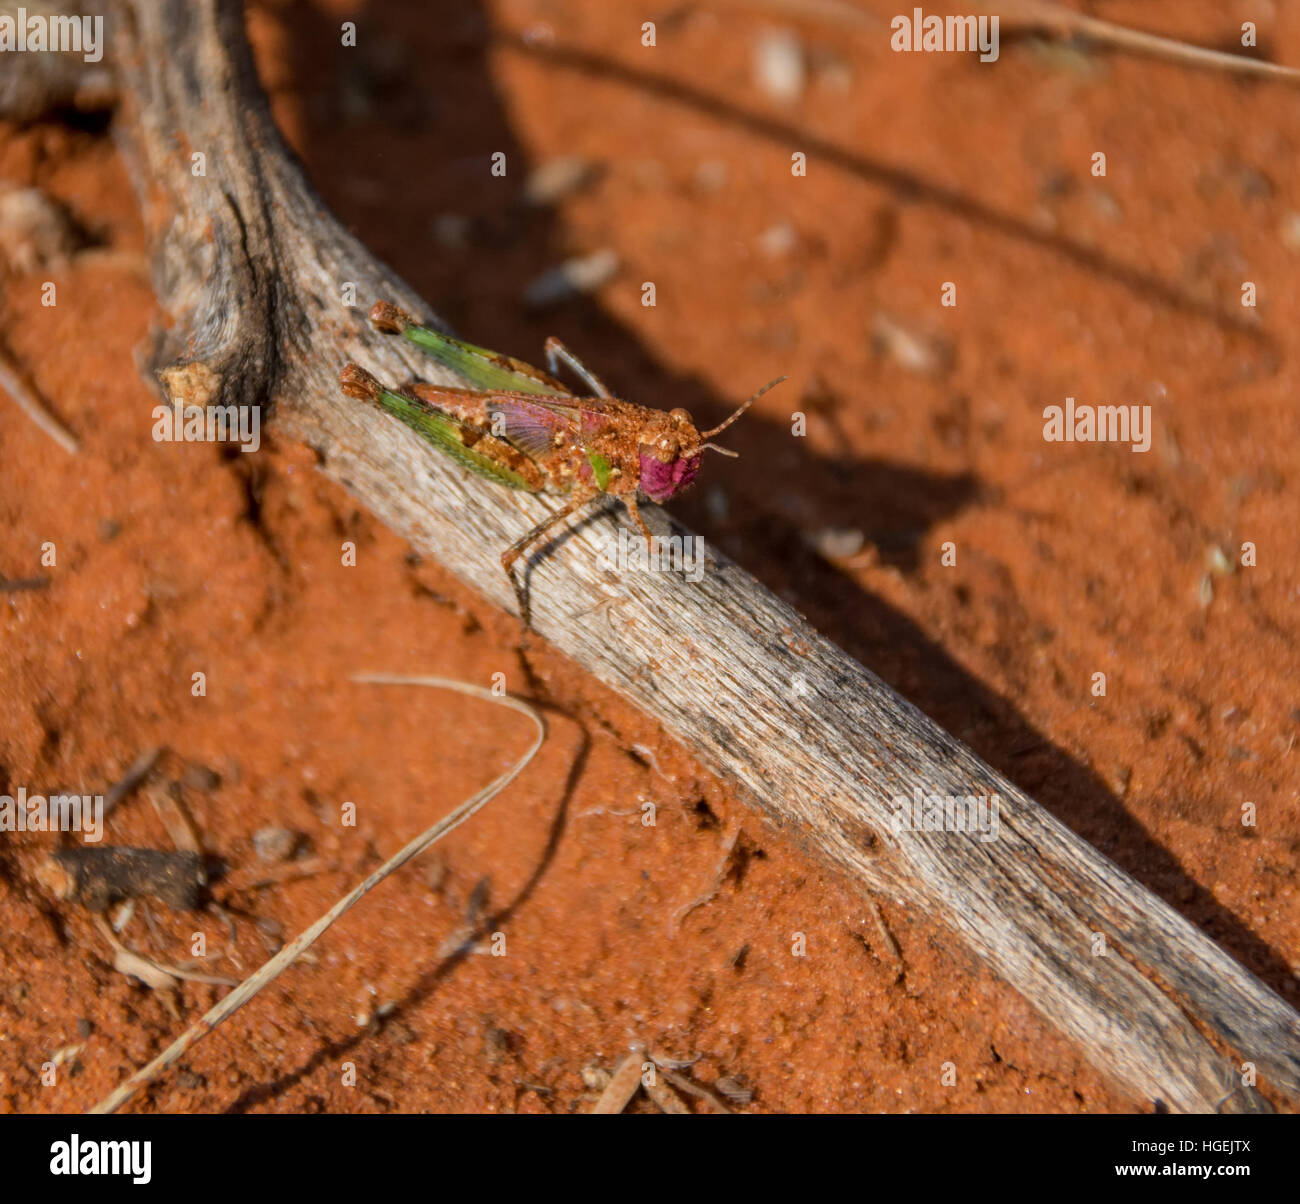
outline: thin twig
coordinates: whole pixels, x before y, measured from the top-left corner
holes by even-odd
[[[658,1073],[654,1073],[645,1079],[643,1085],[647,1095],[662,1113],[691,1115],[690,1110],[668,1084],[666,1080],[659,1077]]]
[[[144,750],[136,757],[119,780],[105,792],[103,813],[106,818],[117,805],[141,783],[152,769],[162,751],[162,746]]]
[[[675,935],[685,917],[692,911],[709,902],[718,894],[726,871],[743,828],[742,824],[737,822],[723,844],[723,851],[713,876],[711,888],[677,909],[670,918],[669,931],[670,935]]]
[[[415,685],[452,690],[515,709],[533,720],[538,734],[527,752],[507,771],[438,822],[411,841],[294,940],[251,975],[195,1023],[154,1060],[134,1074],[90,1110],[91,1114],[112,1114],[142,1088],[156,1080],[167,1067],[275,979],[373,887],[471,817],[502,790],[531,762],[545,739],[546,729],[540,713],[528,703],[508,695],[498,696],[485,688],[441,677],[413,677],[362,673],[351,680],[362,683]]]
[[[732,1110],[725,1105],[712,1091],[700,1084],[695,1083],[684,1075],[670,1069],[661,1067],[660,1071],[668,1081],[680,1090],[701,1100],[712,1111],[719,1114],[732,1114]]]
[[[882,942],[893,958],[902,966],[903,958],[899,945],[887,925],[879,906],[873,898],[867,895],[866,904],[876,923]]]
[[[168,976],[210,985],[234,987],[238,985],[237,981],[224,976],[212,975],[170,965],[131,949],[118,939],[112,928],[101,914],[97,914],[93,918],[97,928],[113,948],[116,954],[124,954]]]
[[[23,371],[4,346],[0,344],[0,388],[9,394],[30,420],[67,452],[74,455],[80,450],[78,441],[52,414],[33,386],[29,384]]]
[[[1300,81],[1300,69],[1239,55],[1208,49],[1165,37],[1131,29],[1039,0],[1013,0],[1010,10],[1003,13],[1003,19],[1020,27],[1038,27],[1058,36],[1081,36],[1095,43],[1184,64],[1248,75],[1285,80],[1294,83]]]
[[[149,788],[146,794],[155,812],[166,828],[174,847],[179,851],[187,851],[202,855],[204,851],[198,828],[182,801],[169,790],[160,786]]]
[[[1135,30],[1062,7],[1047,0],[1005,0],[1001,19],[1014,28],[1036,28],[1059,38],[1079,36],[1101,45],[1193,66],[1291,82],[1300,81],[1300,69],[1235,54],[1212,50],[1158,35]],[[872,28],[884,23],[878,16],[837,0],[709,0],[709,7],[761,11],[793,20],[850,29]]]
[[[212,892],[224,901],[239,892],[262,889],[337,871],[340,867],[336,860],[318,857],[284,863],[269,867],[255,865],[234,871],[225,877]]]
[[[810,22],[850,29],[877,28],[885,23],[878,15],[856,7],[842,0],[708,0],[708,7],[755,11],[800,22]]]
[[[634,1044],[613,1074],[607,1086],[592,1110],[592,1114],[617,1114],[623,1111],[641,1086],[642,1069],[646,1054],[644,1046],[639,1042]]]

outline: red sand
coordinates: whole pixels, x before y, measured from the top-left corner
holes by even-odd
[[[329,202],[463,334],[528,359],[556,333],[624,395],[712,420],[775,374],[794,379],[728,435],[742,462],[710,462],[711,479],[676,510],[876,671],[1296,1003],[1300,578],[1296,560],[1298,152],[1296,91],[1138,59],[1004,41],[999,64],[889,53],[885,22],[860,37],[810,25],[801,30],[812,68],[803,100],[783,108],[753,85],[749,48],[765,17],[684,9],[648,50],[623,5],[512,0],[430,21],[417,6],[367,5],[359,50],[340,49],[337,23],[359,6],[256,5],[249,25],[277,116]],[[1150,1108],[1107,1082],[933,920],[877,900],[902,957],[894,958],[864,897],[741,807],[640,713],[552,653],[520,663],[512,622],[410,549],[311,468],[311,454],[289,443],[249,456],[150,440],[152,397],[132,359],[156,312],[143,272],[144,236],[125,170],[105,136],[45,124],[0,128],[0,179],[47,189],[89,227],[101,250],[54,272],[0,279],[0,325],[10,348],[84,445],[74,460],[0,398],[0,577],[50,576],[49,588],[0,597],[0,783],[102,791],[143,747],[166,745],[157,780],[177,781],[209,851],[241,872],[256,864],[250,837],[267,824],[291,828],[334,872],[232,896],[235,948],[220,918],[150,907],[156,938],[138,913],[125,938],[163,961],[184,961],[195,930],[207,934],[214,972],[238,978],[328,907],[353,881],[517,757],[530,735],[519,717],[462,699],[349,684],[355,670],[424,671],[535,692],[553,706],[550,741],[519,783],[435,852],[378,888],[299,964],[182,1061],[136,1107],[169,1111],[586,1110],[585,1067],[612,1068],[631,1040],[753,1090],[749,1111],[1106,1111]],[[0,843],[0,1110],[84,1109],[181,1030],[159,996],[119,975],[87,914],[44,896],[33,875],[50,840],[29,834]],[[1043,442],[1041,412],[1069,394],[1095,404],[1151,404],[1153,449]],[[623,266],[596,298],[538,316],[518,304],[524,285],[567,255],[610,247]],[[1153,12],[1137,2],[1096,6],[1110,19],[1218,45],[1236,29],[1214,3]],[[564,153],[592,158],[604,174],[551,211],[521,203],[529,168]],[[477,889],[507,940],[507,956],[444,954]],[[170,848],[166,830],[141,792],[110,819],[112,841]],[[940,346],[932,372],[914,372],[872,338],[880,316]],[[863,551],[831,565],[807,545],[824,528],[860,529]],[[675,912],[712,886],[724,841],[744,829],[719,893],[675,925]],[[430,226],[448,213],[471,219],[464,249],[441,245]],[[1280,11],[1264,31],[1272,46],[1295,46],[1300,14]],[[177,996],[186,1023],[222,992],[187,982]],[[546,25],[567,58],[527,51],[514,35]],[[1258,567],[1211,573],[1210,548],[1236,563],[1245,540],[1258,546]],[[1258,325],[1243,331],[1239,294],[1243,279],[1259,283]],[[788,437],[793,408],[810,414],[806,440]],[[40,1085],[41,1066],[63,1050],[55,1086]],[[339,566],[341,540],[357,541],[359,567]],[[485,171],[494,150],[509,158],[504,181]],[[339,827],[343,802],[358,803],[358,827]],[[807,178],[791,177],[790,154],[808,152]],[[1093,151],[1108,154],[1106,179],[1088,175]],[[57,307],[37,303],[45,278],[57,282]],[[957,307],[939,307],[942,282],[958,284]],[[42,542],[57,545],[57,568],[40,568]],[[658,827],[640,826],[643,801],[657,803]]]

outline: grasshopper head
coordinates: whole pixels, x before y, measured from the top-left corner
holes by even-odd
[[[655,412],[642,428],[638,450],[640,471],[639,486],[642,492],[654,502],[666,501],[685,489],[693,482],[698,473],[702,453],[700,436],[689,413],[683,409],[677,408],[667,413]]]
[[[733,423],[764,393],[787,378],[781,377],[760,389],[718,426],[702,433],[697,430],[690,414],[680,407],[667,413],[656,412],[642,429],[639,450],[641,491],[655,503],[666,501],[685,489],[693,482],[698,474],[703,451],[711,449],[728,456],[737,454],[707,441]]]

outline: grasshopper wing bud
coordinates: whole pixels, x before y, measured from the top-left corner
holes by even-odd
[[[369,320],[376,329],[389,333],[402,334],[409,327],[418,325],[414,318],[394,304],[387,301],[377,301],[369,313]]]
[[[344,393],[351,397],[373,403],[378,402],[383,387],[373,375],[356,363],[348,362],[340,372],[339,383]]]

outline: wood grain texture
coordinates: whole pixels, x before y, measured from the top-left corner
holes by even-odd
[[[834,645],[735,564],[712,557],[703,578],[602,569],[599,552],[627,519],[612,507],[553,541],[529,572],[534,624],[544,638],[648,712],[773,821],[863,885],[941,917],[974,952],[1131,1093],[1181,1112],[1268,1109],[1259,1093],[1242,1085],[1238,1067],[1248,1061],[1284,1095],[1300,1096],[1300,1015],[1214,943]],[[328,213],[276,131],[256,81],[234,0],[141,0],[119,5],[110,21],[122,100],[118,126],[153,240],[156,292],[175,325],[156,339],[149,356],[166,393],[187,403],[263,404],[279,437],[301,439],[317,450],[322,468],[392,528],[504,609],[514,606],[498,553],[556,504],[472,478],[396,422],[339,395],[336,372],[350,358],[385,380],[457,381],[417,352],[366,327],[369,302],[386,297],[437,325],[427,306]],[[990,843],[962,833],[891,831],[891,798],[923,794],[999,797],[1002,832]],[[682,532],[661,510],[645,507],[653,530]],[[191,174],[191,154],[206,155],[206,177]],[[346,282],[356,285],[357,309],[341,304]],[[1097,933],[1106,937],[1107,956],[1093,956]]]

